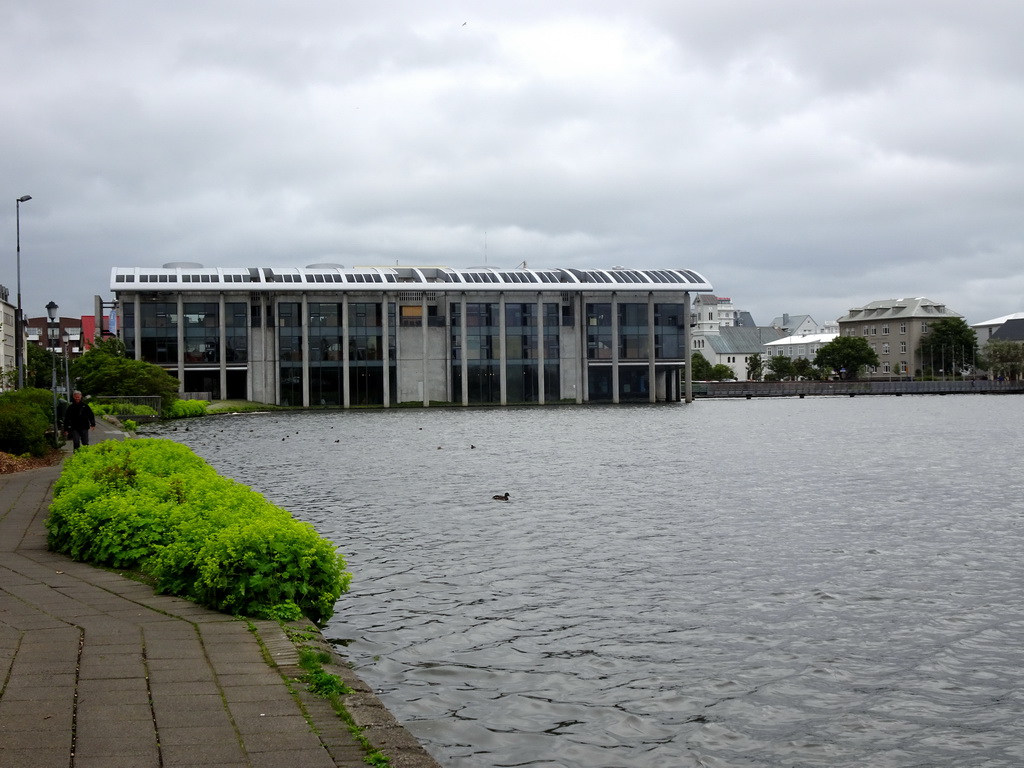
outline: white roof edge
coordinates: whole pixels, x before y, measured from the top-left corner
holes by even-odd
[[[821,334],[817,334],[795,335],[763,343],[764,346],[775,345],[789,345],[802,343],[804,344],[831,341],[838,337],[838,333],[825,333]]]

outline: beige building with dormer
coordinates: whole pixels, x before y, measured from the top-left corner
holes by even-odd
[[[879,300],[850,310],[837,320],[840,336],[862,336],[878,356],[880,365],[866,372],[866,378],[882,379],[894,376],[909,377],[920,376],[923,368],[919,348],[931,325],[940,320],[963,316],[948,309],[944,304],[922,297]]]

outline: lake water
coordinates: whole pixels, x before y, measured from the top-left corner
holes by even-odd
[[[678,766],[1019,766],[1024,764],[1024,576],[1021,397],[967,396],[712,400],[654,406],[404,410],[251,414],[181,422],[155,431],[189,445],[222,472],[251,486],[337,542],[355,577],[325,631],[394,713],[445,766],[673,767]],[[507,490],[510,503],[491,501]]]

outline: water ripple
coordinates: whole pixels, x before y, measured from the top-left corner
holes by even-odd
[[[1024,500],[1017,466],[1019,398],[967,397],[776,400],[656,407],[281,413],[209,419],[162,433],[187,443],[220,469],[314,524],[346,553],[355,578],[326,631],[388,705],[446,766],[650,767],[655,766],[1016,766],[1024,763],[1024,583],[1020,561]],[[492,503],[490,496],[507,490],[511,503]]]

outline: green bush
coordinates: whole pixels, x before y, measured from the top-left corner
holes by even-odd
[[[90,402],[90,407],[96,416],[104,415],[125,416],[150,416],[155,417],[159,415],[152,407],[145,405],[119,401],[99,403]]]
[[[206,415],[208,402],[204,400],[177,400],[164,410],[164,417],[169,419],[193,417]]]
[[[221,476],[185,446],[167,440],[145,439],[126,442],[108,441],[75,454],[65,462],[64,470],[55,487],[47,525],[50,548],[77,559],[113,567],[135,569],[154,578],[160,591],[185,597],[217,610],[262,618],[297,619],[304,615],[319,623],[332,616],[336,600],[347,590],[350,579],[343,557],[307,523],[302,523],[249,488]]]
[[[31,388],[24,388],[17,391],[3,393],[0,397],[0,451],[17,455],[29,454],[33,456],[42,456],[55,444],[56,436],[51,433],[54,421],[53,408],[53,393],[47,390]],[[48,431],[52,440],[46,440]]]
[[[43,415],[34,410],[10,403],[0,405],[0,451],[16,455],[29,454],[36,457],[44,455],[50,446],[45,436],[48,427],[52,427],[52,423]]]

